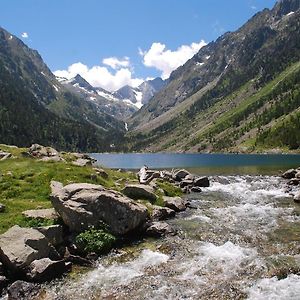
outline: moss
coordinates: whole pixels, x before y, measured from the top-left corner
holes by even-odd
[[[174,197],[177,196],[181,196],[183,194],[180,188],[175,186],[172,184],[168,182],[162,181],[158,181],[157,183],[158,187],[162,189],[164,192],[166,196]]]

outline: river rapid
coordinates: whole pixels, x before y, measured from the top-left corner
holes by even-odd
[[[187,195],[193,207],[182,213],[178,214],[176,218],[168,221],[177,231],[177,235],[154,240],[146,239],[135,244],[115,251],[99,259],[96,269],[80,269],[74,273],[44,286],[44,299],[62,300],[103,299],[231,299],[285,299],[300,299],[300,205],[294,203],[292,198],[286,191],[286,183],[282,178],[271,176],[211,176],[211,186],[203,189],[203,193]]]

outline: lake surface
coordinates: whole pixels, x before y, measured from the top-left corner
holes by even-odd
[[[138,169],[145,165],[151,168],[157,169],[186,168],[197,174],[274,174],[292,167],[296,167],[300,166],[300,155],[295,155],[291,154],[287,155],[283,154],[194,154],[160,153],[132,153],[120,154],[98,153],[92,153],[91,156],[98,160],[96,164],[110,168],[133,169]]]

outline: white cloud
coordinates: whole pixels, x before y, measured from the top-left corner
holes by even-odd
[[[168,78],[171,72],[176,69],[183,64],[195,54],[204,46],[207,44],[202,40],[198,43],[193,43],[190,45],[184,45],[180,46],[177,50],[173,51],[166,49],[166,45],[158,42],[153,43],[148,51],[144,51],[139,48],[139,53],[143,58],[143,62],[145,66],[150,67],[154,67],[162,72],[161,76],[164,79]]]
[[[23,32],[21,35],[22,38],[28,38],[29,36],[27,32]]]
[[[128,68],[122,68],[117,70],[113,73],[109,71],[107,67],[101,66],[94,66],[90,68],[80,62],[73,64],[69,66],[67,70],[58,70],[53,73],[57,76],[64,77],[69,79],[79,74],[85,79],[92,85],[96,87],[101,87],[109,91],[114,91],[124,86],[125,85],[129,85],[135,87],[142,83],[144,80],[140,78],[134,78],[132,71]]]
[[[257,7],[253,5],[251,7],[252,10],[257,10]]]
[[[130,62],[129,57],[125,57],[121,60],[116,57],[111,57],[107,58],[104,58],[102,61],[103,64],[109,66],[113,69],[115,70],[120,68],[123,67],[128,67],[130,66]]]

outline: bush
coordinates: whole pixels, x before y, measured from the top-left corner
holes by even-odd
[[[113,235],[102,229],[93,229],[93,228],[85,231],[81,233],[76,237],[75,242],[79,250],[86,254],[94,252],[99,255],[108,252],[112,247],[116,240],[116,239]]]

